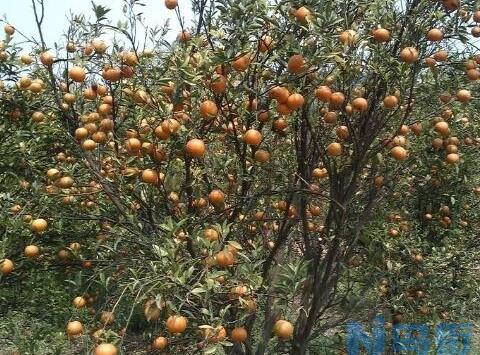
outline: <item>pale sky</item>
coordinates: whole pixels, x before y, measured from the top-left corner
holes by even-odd
[[[45,17],[43,27],[44,35],[48,46],[52,48],[55,41],[64,41],[61,37],[63,32],[67,27],[68,22],[67,17],[70,11],[75,14],[83,14],[93,20],[95,18],[90,0],[44,0],[45,4]],[[9,22],[25,34],[29,36],[35,35],[38,39],[31,1],[32,0],[0,0],[0,18],[6,17]],[[141,0],[146,5],[142,9],[145,22],[148,26],[163,25],[166,20],[170,18],[170,28],[172,29],[167,38],[169,41],[174,39],[180,30],[176,16],[175,11],[167,9],[164,4],[164,0]],[[112,9],[107,15],[108,19],[114,24],[119,20],[124,20],[122,9],[124,2],[121,0],[94,0],[95,3]],[[187,26],[192,17],[191,4],[190,0],[179,0],[179,8]],[[19,36],[15,36],[15,40],[20,40]]]

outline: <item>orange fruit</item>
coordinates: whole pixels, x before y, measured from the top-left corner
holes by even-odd
[[[372,35],[375,41],[381,43],[387,42],[390,38],[390,31],[386,30],[388,29],[381,28],[379,28],[372,31]]]
[[[443,136],[447,136],[450,132],[449,126],[447,122],[443,121],[438,121],[434,126],[434,130],[439,134]]]
[[[392,109],[398,106],[398,99],[396,96],[392,95],[389,95],[385,97],[383,101],[384,107],[388,109]]]
[[[303,96],[300,94],[296,93],[289,96],[287,100],[287,104],[290,109],[293,110],[300,108],[304,104],[305,100]]]
[[[418,59],[419,55],[417,50],[413,47],[406,47],[402,49],[400,53],[400,59],[404,62],[410,64],[411,64],[415,63]]]
[[[149,184],[156,185],[158,184],[159,180],[158,172],[154,170],[150,169],[146,169],[142,171],[141,177],[142,181]]]
[[[456,97],[457,95],[457,100],[463,103],[465,103],[471,100],[472,96],[470,91],[468,90],[462,89],[458,91]]]
[[[85,306],[87,302],[85,298],[81,296],[78,296],[74,298],[73,303],[74,307],[78,309],[85,307]]]
[[[208,228],[204,230],[204,237],[211,242],[217,241],[219,238],[219,234],[215,229],[211,228]]]
[[[234,264],[234,255],[229,251],[225,250],[217,253],[215,257],[217,265],[221,267],[226,267],[230,266]]]
[[[232,63],[232,67],[237,71],[245,71],[248,67],[249,66],[251,61],[250,59],[250,55],[249,54],[245,54],[241,56],[236,58]]]
[[[243,136],[243,139],[246,144],[250,145],[257,146],[261,143],[262,137],[261,133],[257,130],[253,129],[248,129]]]
[[[429,41],[437,42],[442,40],[444,36],[443,32],[440,29],[434,28],[428,31],[426,36]]]
[[[338,138],[345,140],[349,138],[350,137],[350,133],[347,126],[342,126],[344,125],[340,126],[336,129],[336,134]]]
[[[226,77],[220,74],[215,74],[212,78],[210,85],[210,88],[216,93],[222,93],[226,91],[227,81]]]
[[[164,337],[160,336],[155,338],[152,344],[153,349],[157,350],[161,350],[165,349],[168,345],[168,339]]]
[[[315,95],[318,99],[322,101],[327,102],[329,101],[332,94],[332,90],[327,86],[319,86],[315,91]]]
[[[391,149],[390,153],[393,158],[398,161],[402,161],[407,159],[408,157],[408,151],[402,147],[400,146],[396,146]]]
[[[298,54],[291,56],[288,61],[287,68],[289,72],[297,74],[302,73],[305,69],[306,64],[305,60],[302,55]]]
[[[69,78],[76,82],[82,82],[84,81],[86,76],[86,72],[84,68],[76,66],[74,66],[68,71]]]
[[[48,67],[52,66],[54,61],[54,57],[52,53],[47,51],[46,52],[42,52],[40,55],[40,60],[42,64]]]
[[[4,31],[7,35],[11,36],[15,33],[15,29],[12,25],[8,24],[7,23],[4,27]]]
[[[354,45],[358,40],[358,36],[355,30],[347,30],[345,31],[344,31],[339,35],[339,39],[342,44],[350,46]]]
[[[342,154],[342,147],[340,143],[334,142],[328,145],[326,149],[328,155],[332,157],[339,156]]]
[[[94,141],[90,139],[86,139],[82,144],[83,149],[87,150],[88,151],[93,150],[97,147],[97,143]]]
[[[188,321],[187,322],[187,318],[184,317],[179,315],[172,315],[167,319],[166,324],[167,329],[170,333],[177,334],[183,333],[186,330]]]
[[[290,94],[287,88],[279,86],[275,86],[269,91],[269,95],[277,100],[278,103],[287,103]]]
[[[433,58],[437,61],[442,62],[447,60],[448,56],[448,52],[444,50],[441,50],[434,53]]]
[[[171,10],[175,9],[178,5],[178,0],[165,0],[165,6],[169,9]]]
[[[186,31],[182,31],[177,35],[176,40],[180,42],[188,42],[191,38],[192,37],[191,34]]]
[[[352,102],[352,106],[355,110],[360,111],[366,111],[368,107],[368,101],[365,99],[361,97],[357,97],[359,98],[355,98]]]
[[[202,157],[205,153],[206,148],[204,143],[202,140],[193,138],[195,139],[193,139],[189,140],[186,145],[186,153],[191,157]]]
[[[295,10],[294,15],[297,21],[304,23],[307,19],[311,14],[310,10],[309,10],[305,7],[303,6]]]
[[[95,350],[94,355],[118,355],[118,351],[115,345],[114,345],[110,343],[104,343],[99,345],[95,348]]]
[[[451,153],[447,155],[445,161],[449,164],[454,164],[458,163],[459,159],[459,155],[456,153]]]
[[[6,259],[6,258],[2,260],[4,261],[0,261],[0,271],[3,275],[7,275],[11,273],[14,269],[14,264],[10,259]]]
[[[69,337],[75,336],[83,333],[83,326],[81,322],[77,321],[72,321],[67,323],[66,332]]]
[[[245,342],[248,336],[247,330],[243,327],[235,327],[231,332],[231,338],[234,342],[239,343]]]
[[[47,228],[48,224],[46,220],[44,219],[38,218],[40,219],[36,219],[31,222],[31,230],[36,233],[40,233],[44,232]]]
[[[273,38],[267,35],[263,35],[259,40],[258,45],[258,50],[263,53],[268,51],[272,48]]]
[[[345,97],[343,93],[339,92],[335,92],[331,94],[330,99],[330,104],[333,108],[337,108],[341,107],[345,100]]]
[[[105,53],[107,49],[107,45],[102,39],[96,38],[92,41],[93,50],[94,49],[97,54],[103,54]]]
[[[218,110],[217,106],[214,101],[209,100],[205,100],[207,101],[203,101],[200,105],[200,115],[204,118],[212,118],[218,115]]]
[[[283,340],[287,340],[293,337],[294,328],[293,325],[289,322],[285,320],[278,320],[274,325],[273,331],[276,336]]]
[[[268,151],[261,149],[260,149],[256,151],[254,155],[254,159],[258,162],[263,163],[267,162],[270,158],[270,154]]]
[[[25,256],[30,259],[32,259],[36,258],[39,254],[39,248],[35,245],[29,245],[25,247],[24,252]]]
[[[210,192],[208,196],[208,199],[210,203],[217,206],[223,204],[225,200],[225,196],[223,192],[221,190],[217,189],[215,189]]]

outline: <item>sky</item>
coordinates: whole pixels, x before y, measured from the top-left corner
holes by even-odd
[[[43,27],[44,35],[48,46],[52,48],[55,41],[62,41],[61,35],[67,27],[68,22],[67,18],[71,12],[74,14],[83,14],[93,20],[95,18],[90,0],[44,0],[45,4],[45,17]],[[0,18],[6,17],[9,22],[27,36],[36,36],[38,39],[31,0],[0,0]],[[161,25],[170,17],[170,26],[172,30],[169,34],[167,40],[173,40],[180,29],[175,13],[175,11],[167,9],[164,4],[164,0],[141,0],[146,6],[143,7],[144,21],[148,26]],[[117,24],[118,20],[124,20],[122,10],[124,0],[95,0],[94,3],[113,9],[106,15],[112,24]],[[192,13],[189,0],[179,0],[179,7],[187,25],[192,17]]]

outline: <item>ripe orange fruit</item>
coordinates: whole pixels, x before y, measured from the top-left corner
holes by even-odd
[[[350,133],[347,126],[342,126],[344,125],[340,126],[336,129],[336,134],[339,139],[345,140],[349,138],[350,137]]]
[[[115,319],[113,312],[109,311],[103,311],[101,314],[100,318],[100,322],[105,325],[108,325],[113,323]]]
[[[388,29],[381,28],[379,28],[372,31],[372,34],[375,41],[381,43],[387,42],[390,38],[390,31],[386,30]]]
[[[8,24],[7,23],[4,27],[4,30],[7,35],[11,36],[15,33],[15,29],[12,25]]]
[[[336,156],[340,156],[342,153],[342,148],[341,144],[337,142],[333,142],[328,145],[326,149],[328,155],[332,157]]]
[[[437,41],[441,41],[442,40],[444,36],[443,32],[439,29],[435,28],[428,30],[426,37],[427,37],[427,40],[435,42]]]
[[[226,267],[230,266],[234,264],[234,255],[229,251],[225,250],[217,253],[215,257],[217,265],[221,267]]]
[[[289,322],[285,320],[278,320],[275,324],[273,329],[276,336],[283,340],[287,340],[291,338],[293,335],[294,329],[293,325]]]
[[[40,60],[42,64],[48,67],[52,66],[54,61],[54,57],[52,53],[47,51],[48,52],[42,52],[40,56]]]
[[[93,50],[94,49],[97,54],[103,54],[105,53],[107,49],[107,45],[102,39],[96,38],[92,41]]]
[[[434,53],[433,58],[437,61],[442,62],[447,60],[448,56],[448,52],[444,50],[441,50]]]
[[[270,154],[268,151],[261,149],[260,149],[255,152],[254,157],[255,160],[260,163],[264,163],[268,161],[270,158]]]
[[[66,332],[69,337],[75,336],[83,333],[83,326],[81,322],[77,321],[72,321],[67,323]]]
[[[293,110],[300,108],[304,104],[305,100],[303,96],[300,94],[296,93],[289,96],[287,100],[287,104],[290,109]]]
[[[468,90],[462,89],[458,91],[456,96],[457,96],[458,101],[465,103],[471,100],[471,92]]]
[[[237,343],[241,343],[245,341],[247,339],[248,335],[247,330],[243,327],[235,327],[231,332],[231,337],[233,341]]]
[[[86,139],[82,144],[83,149],[89,151],[93,150],[97,147],[97,143],[94,141],[90,139]]]
[[[204,154],[206,149],[205,145],[203,141],[199,139],[192,139],[187,142],[186,147],[186,152],[189,156],[194,157],[202,157]]]
[[[290,94],[287,88],[279,86],[275,86],[269,91],[269,95],[277,100],[278,103],[287,103]]]
[[[344,31],[339,35],[339,39],[342,44],[350,46],[354,45],[358,40],[358,36],[355,30],[347,30],[345,31]]]
[[[305,70],[306,64],[305,60],[303,56],[299,54],[298,54],[291,56],[288,61],[287,68],[289,72],[297,74],[301,73]]]
[[[172,315],[167,319],[166,324],[167,329],[170,333],[177,334],[183,333],[186,330],[188,321],[187,322],[187,318],[184,317],[179,315]]]
[[[273,38],[267,35],[263,35],[259,40],[258,45],[258,50],[263,53],[268,51],[272,48]]]
[[[398,106],[398,99],[396,96],[392,95],[389,95],[385,97],[383,101],[384,107],[388,109],[392,109]]]
[[[214,102],[210,100],[205,100],[207,101],[203,101],[200,105],[200,115],[204,118],[212,118],[218,115],[218,109],[215,103],[216,102]]]
[[[0,261],[0,271],[3,275],[7,275],[11,273],[14,269],[14,264],[10,259],[6,259],[6,258],[2,260],[4,261]]]
[[[210,88],[216,93],[222,93],[226,91],[227,84],[227,80],[226,77],[220,74],[215,74],[212,78],[210,85]]]
[[[74,307],[78,309],[84,308],[87,302],[85,298],[81,296],[78,296],[74,298],[73,303]]]
[[[413,47],[406,47],[402,49],[400,53],[400,59],[404,62],[409,64],[413,64],[414,63],[418,60],[418,55],[419,57],[418,51]]]
[[[332,108],[339,108],[344,103],[345,99],[345,97],[343,93],[339,92],[333,92],[330,97],[330,101],[329,101]]]
[[[175,9],[178,5],[178,0],[165,0],[165,6],[169,9],[171,10]]]
[[[152,344],[153,349],[157,350],[161,350],[165,349],[168,345],[168,339],[164,337],[160,336],[155,338]]]
[[[408,151],[402,147],[400,146],[396,146],[391,149],[390,153],[393,158],[398,161],[402,161],[407,159],[408,157]]]
[[[243,136],[243,139],[246,144],[250,145],[257,146],[261,143],[262,137],[261,133],[258,130],[254,129],[248,129]]]
[[[32,221],[31,226],[31,230],[36,233],[40,233],[44,232],[47,228],[48,224],[46,220],[44,219],[39,218]]]
[[[105,68],[102,73],[102,77],[107,81],[115,82],[120,80],[122,75],[122,72],[120,68]]]
[[[324,114],[323,119],[325,123],[327,123],[332,124],[337,122],[337,112],[335,111],[328,111]]]
[[[315,91],[315,96],[320,100],[324,102],[328,102],[329,101],[332,94],[332,90],[327,86],[319,86]]]
[[[359,97],[357,98],[355,98],[352,102],[352,106],[355,110],[360,111],[366,111],[368,107],[368,102],[365,98]]]
[[[447,136],[450,132],[449,126],[447,122],[443,121],[438,121],[434,126],[434,130],[439,134],[443,136]]]
[[[69,78],[76,82],[82,82],[84,81],[86,76],[86,72],[84,68],[76,66],[75,66],[69,70]]]
[[[251,61],[250,59],[250,55],[249,54],[245,54],[241,56],[236,58],[232,63],[232,67],[237,71],[245,71],[248,67],[249,66]]]
[[[191,39],[192,35],[186,31],[182,31],[177,35],[176,40],[180,42],[187,42]]]
[[[219,234],[215,229],[211,228],[208,228],[204,230],[204,237],[211,242],[217,241],[219,238]]]
[[[57,186],[63,189],[67,189],[72,187],[74,183],[74,180],[69,176],[64,176],[57,180],[56,183]]]
[[[303,6],[295,10],[294,15],[297,21],[304,23],[311,14],[310,10],[309,10],[305,7]]]
[[[94,355],[117,355],[118,353],[117,347],[110,343],[105,343],[98,345],[95,349]]]
[[[459,155],[456,153],[451,153],[447,155],[445,161],[449,164],[454,164],[458,163],[459,159]]]
[[[35,245],[29,245],[25,247],[24,252],[25,256],[30,259],[32,259],[36,258],[39,254],[39,248]]]
[[[158,172],[154,170],[150,169],[146,169],[142,171],[142,173],[141,178],[143,182],[148,183],[153,185],[157,185],[159,181],[159,179]]]
[[[208,196],[208,199],[210,203],[217,206],[223,204],[225,201],[225,197],[224,193],[220,190],[219,189],[215,189],[210,192]]]

